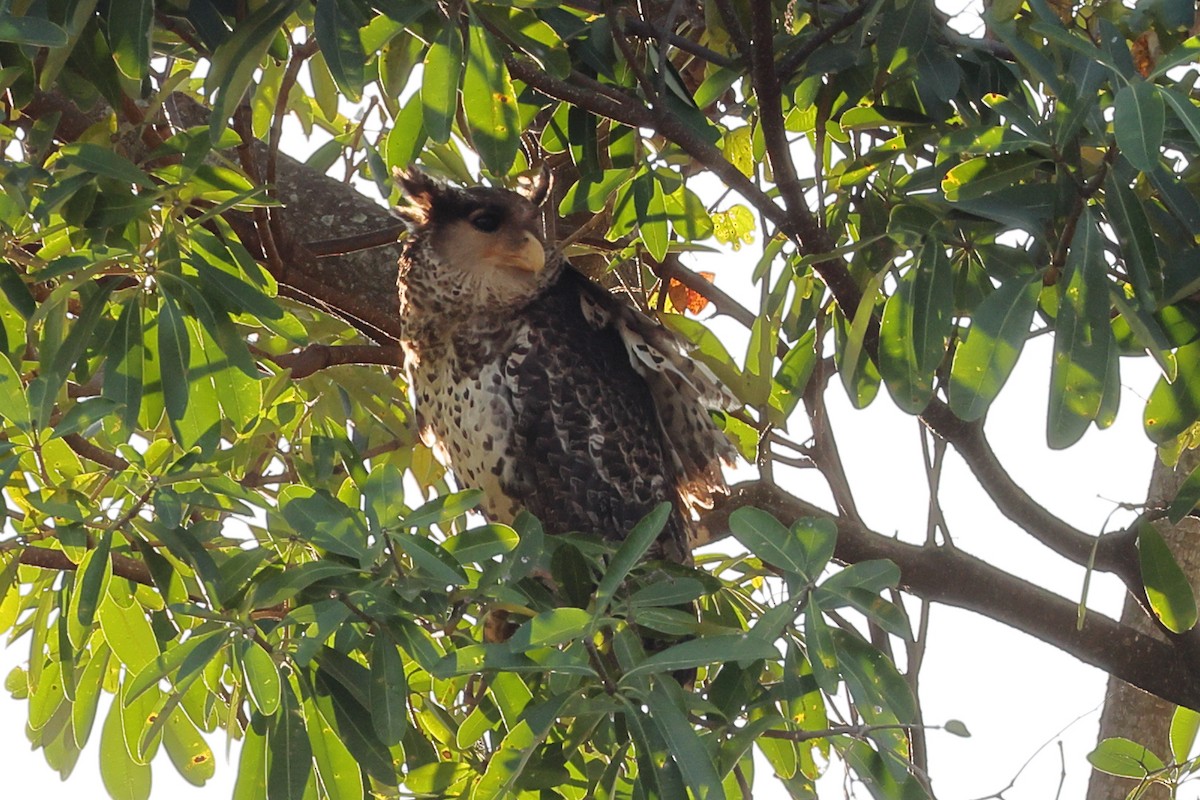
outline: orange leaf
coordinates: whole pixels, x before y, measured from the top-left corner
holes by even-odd
[[[709,303],[709,299],[702,294],[686,286],[672,277],[669,285],[668,296],[673,307],[681,312],[685,310],[696,315],[705,309]],[[699,272],[700,277],[711,283],[716,276],[713,272]]]

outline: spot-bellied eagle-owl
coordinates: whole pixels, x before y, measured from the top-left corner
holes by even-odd
[[[494,521],[509,523],[522,508],[537,516],[551,534],[578,531],[622,539],[634,524],[664,500],[674,505],[655,554],[682,563],[689,560],[690,509],[710,505],[714,494],[726,490],[719,462],[732,460],[734,448],[709,417],[707,407],[730,407],[734,400],[705,367],[687,358],[673,335],[557,258],[547,259],[538,209],[546,190],[545,181],[526,197],[501,188],[457,188],[412,169],[396,173],[408,203],[394,210],[410,230],[399,261],[401,340],[421,436],[465,488],[483,489],[485,514]]]

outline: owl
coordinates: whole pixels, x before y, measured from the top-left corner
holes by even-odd
[[[715,496],[727,491],[720,464],[734,460],[734,447],[714,423],[708,409],[731,409],[736,401],[705,366],[688,358],[676,335],[548,252],[542,233],[540,206],[549,188],[543,180],[525,195],[499,188],[454,186],[414,169],[396,173],[407,203],[394,211],[409,229],[399,262],[400,338],[420,434],[462,487],[483,490],[483,511],[490,520],[509,524],[522,509],[535,514],[549,533],[582,532],[617,541],[660,502],[673,508],[652,555],[680,563],[690,562],[693,510],[710,507]]]

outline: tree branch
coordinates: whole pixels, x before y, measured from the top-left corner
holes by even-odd
[[[61,571],[73,571],[78,569],[78,565],[71,561],[63,551],[40,547],[29,546],[21,549],[18,556],[20,563],[36,567]],[[136,583],[152,587],[155,586],[149,568],[142,561],[120,554],[114,553],[110,555],[114,576],[125,578]]]
[[[376,364],[398,368],[402,363],[402,355],[398,346],[374,346],[354,345],[334,346],[314,344],[296,352],[276,355],[264,354],[272,361],[281,367],[291,369],[292,378],[302,378],[310,376],[316,372],[333,366],[351,364]]]

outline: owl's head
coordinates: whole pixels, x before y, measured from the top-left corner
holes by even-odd
[[[527,194],[491,187],[456,187],[412,167],[395,173],[407,203],[392,212],[407,226],[410,234],[400,261],[401,279],[413,301],[424,299],[410,295],[433,288],[444,298],[457,300],[456,305],[506,305],[536,293],[546,275],[546,257],[539,206],[547,194],[548,181],[537,182]]]

